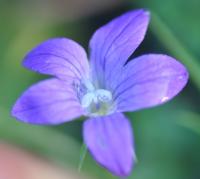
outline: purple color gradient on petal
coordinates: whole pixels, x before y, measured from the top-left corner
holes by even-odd
[[[98,163],[106,168],[114,174],[118,176],[126,176],[130,174],[134,160],[135,155],[133,143],[133,138],[131,126],[128,120],[122,113],[116,113],[109,116],[99,117],[90,119],[84,122],[84,126],[83,130],[84,140],[89,150]]]
[[[90,42],[91,56],[91,64],[93,72],[93,77],[95,76],[101,85],[107,85],[103,83],[111,80],[113,72],[119,73],[120,69],[124,65],[128,58],[140,44],[144,38],[147,28],[149,21],[149,12],[142,10],[137,10],[135,11],[131,11],[115,19],[109,23],[97,30],[94,34]]]
[[[12,110],[12,115],[21,121],[34,124],[58,124],[72,120],[82,115],[89,115],[91,118],[84,122],[83,131],[84,140],[89,150],[97,162],[115,175],[120,177],[124,177],[129,175],[135,162],[135,156],[133,136],[131,126],[128,119],[120,112],[133,111],[161,104],[171,99],[183,89],[188,80],[188,72],[184,66],[173,58],[166,55],[154,54],[144,55],[127,62],[128,59],[144,39],[149,22],[150,16],[148,11],[142,9],[131,11],[115,19],[102,27],[95,32],[90,42],[90,66],[84,49],[78,43],[66,38],[57,38],[48,40],[40,44],[27,54],[22,64],[27,68],[40,73],[54,76],[57,78],[43,81],[34,85],[24,92],[15,104]]]
[[[120,79],[118,79],[118,85],[112,86],[113,90],[113,95],[118,107],[117,111],[121,112],[138,110],[144,108],[150,107],[161,104],[171,99],[181,91],[186,84],[188,80],[188,73],[186,69],[182,64],[171,57],[166,55],[151,54],[147,55],[143,55],[129,62],[124,68],[124,72]]]
[[[73,90],[65,83],[59,80],[55,79],[49,79],[51,80],[46,80],[36,84],[31,87],[26,91],[23,94],[17,101],[12,110],[12,115],[21,121],[34,124],[57,124],[69,121],[73,119],[82,115],[83,113],[80,105]]]
[[[61,79],[66,81],[79,80],[80,78],[88,76],[89,72],[89,66],[87,58],[85,51],[80,45],[73,41],[69,39],[65,38],[54,38],[56,39],[51,39],[46,41],[42,43],[36,47],[31,51],[28,53],[24,60],[23,65],[27,68],[40,73],[51,75],[61,78]]]

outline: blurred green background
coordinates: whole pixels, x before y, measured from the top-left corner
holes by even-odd
[[[26,70],[21,66],[21,62],[25,54],[32,48],[39,43],[49,38],[62,36],[71,38],[80,43],[87,49],[88,42],[92,34],[96,29],[115,17],[129,10],[139,8],[147,8],[151,13],[151,21],[149,30],[143,43],[136,52],[134,56],[150,52],[159,53],[164,53],[175,57],[188,67],[190,74],[190,80],[183,92],[170,102],[159,107],[127,114],[131,121],[134,129],[136,150],[138,161],[129,179],[200,179],[200,116],[199,112],[200,92],[200,4],[199,0],[125,0],[73,0],[16,0],[6,1],[0,1],[0,140],[17,145],[65,168],[69,168],[77,172],[80,156],[80,150],[82,142],[81,129],[82,121],[78,120],[58,126],[33,126],[21,123],[10,117],[10,109],[15,101],[24,90],[33,83],[47,77]],[[88,153],[81,170],[80,176],[87,175],[95,179],[100,179],[104,178],[109,179],[116,178],[100,167],[93,160]]]

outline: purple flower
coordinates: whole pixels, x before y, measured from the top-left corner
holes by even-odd
[[[82,47],[72,40],[65,38],[57,38],[46,41],[41,44],[28,53],[22,64],[27,68],[40,73],[55,76],[53,79],[45,80],[34,85],[27,90],[17,101],[12,110],[12,115],[21,121],[34,124],[58,124],[72,120],[83,115],[88,117],[83,126],[83,134],[84,140],[89,150],[97,162],[115,175],[120,176],[125,176],[129,175],[134,164],[135,160],[135,156],[133,136],[131,126],[129,122],[121,112],[134,111],[162,104],[171,99],[181,91],[188,81],[188,72],[184,66],[173,58],[166,55],[156,54],[143,55],[128,62],[126,61],[143,40],[146,32],[149,21],[149,12],[142,10],[135,10],[127,13],[115,19],[95,32],[90,42],[90,63],[88,62],[86,53]]]

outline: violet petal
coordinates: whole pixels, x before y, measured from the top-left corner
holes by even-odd
[[[135,50],[143,40],[146,32],[149,20],[149,12],[140,9],[140,10],[131,11],[113,20],[96,31],[93,36],[90,42],[91,56],[90,55],[93,75],[98,78],[94,80],[99,80],[100,85],[105,85],[104,83],[108,82],[107,85],[112,81],[113,74],[118,73],[120,68],[124,65],[128,58]]]
[[[82,109],[75,95],[73,90],[66,84],[62,81],[55,79],[51,79],[49,80],[45,80],[34,85],[27,90],[22,95],[17,101],[14,106],[12,110],[12,116],[16,117],[18,120],[29,123],[36,124],[58,124],[64,122],[70,121],[77,117],[81,116],[83,114]]]
[[[115,175],[120,176],[126,176],[130,174],[135,157],[135,153],[134,151],[132,131],[130,123],[124,115],[120,113],[116,113],[109,116],[99,117],[90,119],[84,122],[84,128],[83,130],[84,140],[89,150],[97,162],[101,165],[106,168],[110,171]]]
[[[89,75],[89,65],[86,54],[84,50],[80,45],[73,41],[69,39],[65,38],[55,38],[46,41],[42,43],[36,47],[26,55],[25,59],[24,57],[23,65],[27,68],[40,73],[51,75],[61,78],[67,81],[70,81],[78,79],[78,80]]]
[[[119,112],[139,110],[140,109],[150,107],[161,104],[171,99],[176,95],[183,89],[186,84],[188,80],[188,73],[185,67],[179,62],[173,58],[166,55],[150,54],[148,55],[144,55],[130,61],[124,68],[124,73],[118,81],[117,85],[112,87],[113,91],[114,98],[117,104],[118,110]]]

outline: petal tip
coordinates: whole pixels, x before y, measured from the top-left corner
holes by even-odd
[[[11,109],[10,115],[12,115],[10,116],[18,120],[19,121],[23,122],[28,123],[27,119],[26,121],[25,118],[20,115],[20,106],[19,99],[18,99]]]
[[[147,17],[148,19],[151,15],[151,14],[149,10],[147,9],[139,9],[138,12],[139,10],[139,14],[140,12],[142,16],[143,15]]]
[[[24,58],[22,62],[23,63],[21,63],[24,68],[30,69],[30,66],[27,59],[28,53]]]
[[[130,176],[130,175],[132,171],[132,165],[128,167],[114,173],[113,174],[120,177],[126,177]]]
[[[10,115],[15,118],[16,116],[16,108],[14,103],[14,106],[11,108]]]
[[[150,11],[146,10],[144,10],[144,13],[149,19],[151,15]]]
[[[179,82],[180,80],[182,84],[182,89],[181,87],[180,91],[184,89],[186,86],[189,80],[189,74],[186,68],[185,70],[178,78]],[[179,93],[179,92],[178,91],[178,93]]]
[[[187,69],[185,68],[183,73],[181,77],[179,78],[184,79],[185,83],[185,85],[186,85],[189,79],[189,73]]]

